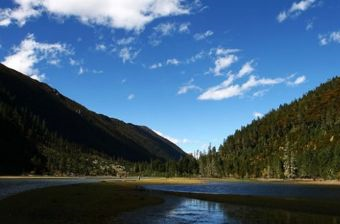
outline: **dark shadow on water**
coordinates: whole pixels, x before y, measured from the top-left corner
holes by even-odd
[[[152,206],[126,213],[119,217],[114,223],[137,224],[137,223],[160,224],[178,223],[182,224],[193,223],[219,223],[242,224],[265,224],[269,223],[282,224],[288,224],[292,223],[303,224],[315,224],[319,223],[324,224],[340,224],[340,217],[291,212],[275,209],[241,206],[232,205],[179,197],[173,196],[165,196],[166,200],[163,204],[156,206]]]

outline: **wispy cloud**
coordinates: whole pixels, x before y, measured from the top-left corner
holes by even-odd
[[[287,82],[288,85],[296,86],[301,84],[305,82],[306,80],[306,76],[300,76],[295,79],[296,80],[290,81],[291,78],[288,79]],[[292,79],[294,76],[293,74]]]
[[[193,90],[201,91],[202,89],[198,86],[194,84],[193,85],[194,79],[191,79],[190,81],[186,83],[182,86],[179,89],[177,93],[178,95],[182,95],[188,93],[190,91],[195,91]]]
[[[180,144],[186,144],[190,142],[189,140],[185,138],[181,139],[175,138],[168,135],[166,135],[161,132],[154,130],[153,130],[155,133],[168,140],[177,145]]]
[[[314,27],[314,22],[313,21],[309,21],[307,24],[305,29],[307,30],[305,31],[309,31],[313,29]]]
[[[318,0],[302,0],[298,2],[294,2],[288,10],[281,11],[277,16],[277,21],[280,23],[284,22],[287,18],[294,17],[298,16],[299,15],[303,12],[308,10],[309,9],[314,6],[317,1]]]
[[[194,63],[199,60],[203,59],[206,55],[205,51],[201,51],[197,53],[191,57],[184,61],[188,64],[193,63]]]
[[[135,99],[135,95],[133,94],[129,94],[127,98],[128,100],[132,100]]]
[[[188,22],[184,23],[183,23],[179,25],[178,30],[180,33],[186,33],[190,32],[190,29],[189,28],[191,24]]]
[[[107,48],[105,44],[96,44],[95,49],[98,51],[106,51]]]
[[[155,69],[162,68],[164,66],[168,66],[173,65],[177,66],[177,65],[181,64],[181,60],[180,62],[179,60],[175,58],[170,58],[172,59],[167,59],[166,61],[162,63],[162,62],[155,63],[149,66],[149,69]]]
[[[29,76],[34,79],[41,81],[45,79],[45,74],[41,74],[38,68],[36,68],[36,64],[42,61],[46,61],[47,63],[53,61],[59,63],[60,59],[59,58],[60,56],[70,54],[71,52],[65,44],[57,43],[52,44],[46,43],[41,43],[36,41],[33,34],[29,34],[20,44],[20,45],[13,48],[12,54],[6,56],[2,63],[7,66],[17,70]],[[56,65],[56,63],[48,63],[52,65]]]
[[[149,37],[149,44],[151,44],[153,46],[157,46],[161,44],[162,43],[162,39],[167,36],[170,36],[176,33],[189,33],[189,27],[190,23],[184,23],[180,24],[174,23],[161,23],[154,27],[153,26],[153,31]]]
[[[200,41],[198,40],[203,40],[213,35],[214,33],[213,31],[209,30],[205,31],[207,32],[201,33],[197,33],[193,35],[195,36],[193,36],[195,40]]]
[[[239,71],[237,75],[238,78],[242,78],[244,76],[250,74],[255,70],[252,64],[255,62],[252,60],[250,61],[245,63]]]
[[[269,90],[270,89],[262,89],[264,90],[260,90],[253,93],[253,97],[261,97],[265,95]]]
[[[125,38],[124,38],[117,40],[117,44],[120,45],[128,45],[134,42],[135,41],[135,37],[127,37]]]
[[[134,50],[133,48],[129,47],[125,47],[123,48],[119,51],[119,52],[118,56],[122,59],[123,63],[129,62],[132,63],[136,57],[137,57],[140,52],[140,50]]]
[[[170,59],[169,58],[166,62],[167,65],[176,65],[180,64],[180,61],[178,59],[174,58]]]
[[[152,64],[152,65],[148,67],[151,69],[155,69],[163,67],[163,64],[161,63],[154,63],[156,64]]]
[[[191,10],[190,6],[186,5],[180,0],[142,0],[138,1],[132,0],[99,0],[45,0],[41,1],[33,0],[15,0],[16,7],[12,9],[8,8],[0,9],[0,26],[7,26],[13,23],[23,26],[30,19],[38,17],[45,13],[64,18],[72,17],[78,19],[81,23],[99,25],[120,29],[141,31],[144,27],[147,24],[158,18],[170,16],[189,14]]]
[[[319,36],[319,41],[321,46],[323,46],[327,45],[331,43],[340,43],[340,31],[335,31],[328,34],[320,35]]]

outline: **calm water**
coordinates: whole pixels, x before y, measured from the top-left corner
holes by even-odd
[[[340,200],[340,186],[314,185],[297,184],[277,183],[272,183],[250,182],[221,182],[217,183],[212,183],[197,185],[149,185],[144,187],[147,189],[167,191],[188,192],[219,194],[251,195],[260,196],[290,197],[303,198],[312,198],[330,200]]]
[[[0,199],[4,198],[17,193],[34,189],[47,187],[52,186],[71,185],[69,184],[85,183],[96,182],[99,180],[97,179],[78,178],[52,179],[47,179],[49,178],[44,179],[38,178],[40,179],[23,179],[19,178],[21,179],[0,179]]]
[[[336,224],[340,223],[340,217],[308,214],[293,212],[275,209],[267,209],[254,207],[240,206],[218,203],[180,197],[168,196],[165,203],[157,206],[148,207],[130,212],[124,214],[114,221],[114,223],[137,224],[145,223],[150,224],[184,224],[199,223],[218,224],[222,223],[235,224],[289,224],[293,223],[302,224]]]
[[[339,210],[339,216],[331,216],[310,214],[298,212],[294,212],[277,209],[232,205],[224,203],[217,203],[181,197],[171,196],[166,196],[166,202],[160,205],[141,209],[127,213],[118,218],[117,223],[136,224],[140,223],[159,224],[182,223],[180,224],[199,223],[218,223],[241,224],[266,224],[270,223],[281,224],[288,224],[292,223],[305,224],[335,224],[340,223],[340,207]],[[340,188],[335,186],[296,185],[291,184],[277,183],[272,184],[264,183],[234,182],[232,183],[212,183],[200,185],[156,185],[144,186],[148,189],[167,191],[194,192],[222,194],[257,195],[283,197],[297,197],[320,198],[328,200],[340,200]]]

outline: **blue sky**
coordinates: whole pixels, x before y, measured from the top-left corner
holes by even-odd
[[[205,149],[209,143],[218,145],[237,129],[284,103],[288,103],[340,73],[340,3],[336,0],[237,0],[219,1],[197,0],[193,1],[165,0],[1,0],[0,5],[0,58],[1,62],[34,78],[47,83],[91,110],[132,123],[146,125],[176,143],[188,152]]]

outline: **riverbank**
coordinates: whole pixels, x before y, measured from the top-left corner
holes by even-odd
[[[313,179],[304,179],[300,178],[292,179],[267,178],[231,178],[216,178],[194,177],[173,177],[169,178],[163,177],[142,177],[140,181],[147,184],[195,184],[211,182],[256,182],[275,183],[296,184],[319,185],[340,185],[340,180],[335,180]],[[105,181],[116,180],[125,180],[129,181],[138,180],[138,176],[134,176],[125,178],[121,178],[114,176],[47,176],[23,175],[21,176],[0,176],[0,180],[3,179],[72,179],[79,178],[96,179],[100,179]]]

